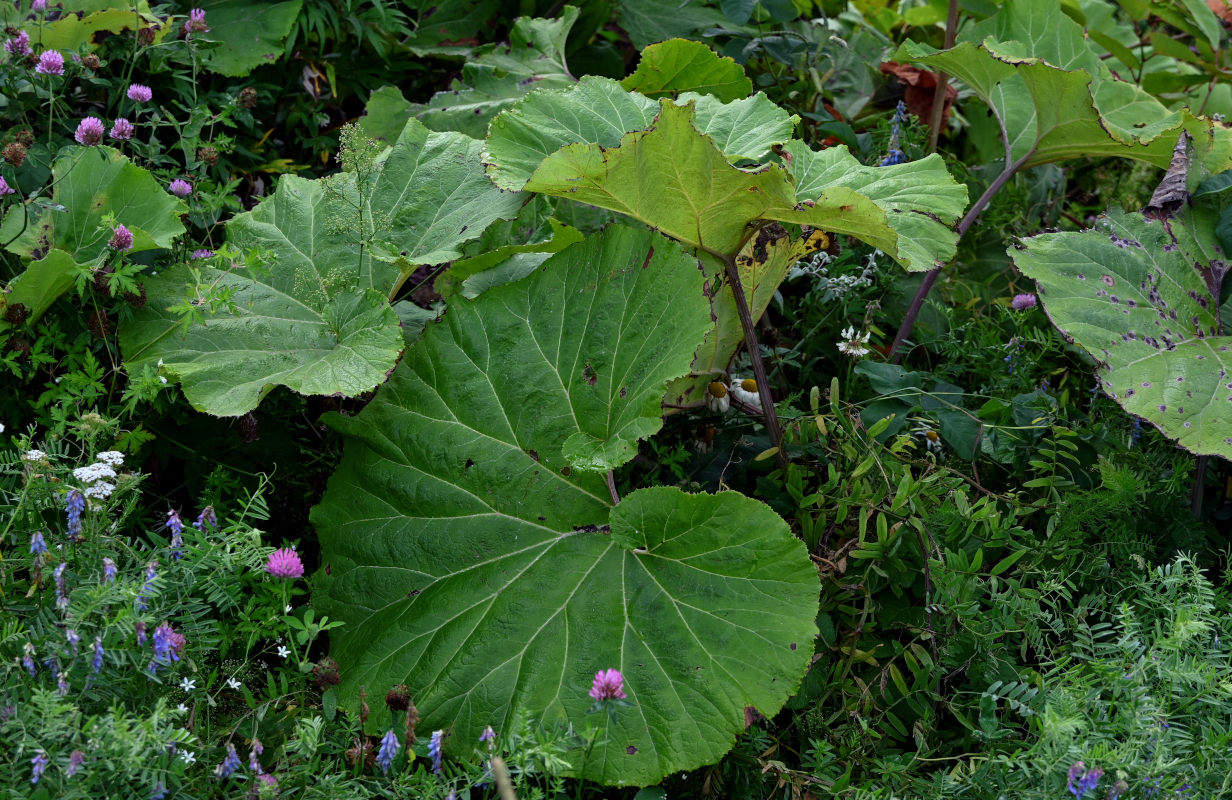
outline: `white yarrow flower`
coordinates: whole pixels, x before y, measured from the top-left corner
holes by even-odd
[[[115,484],[105,481],[101,481],[88,486],[83,490],[83,494],[87,497],[101,499],[106,499],[115,491]]]
[[[854,327],[849,326],[842,332],[843,340],[837,344],[838,349],[844,354],[854,358],[861,358],[870,352],[868,345],[870,336],[869,332],[857,333]]]
[[[76,479],[84,483],[91,483],[102,480],[116,477],[116,472],[108,463],[98,462],[85,467],[80,467],[73,470],[73,474]]]
[[[97,454],[96,459],[97,461],[114,467],[122,465],[124,459],[124,455],[117,451],[104,451]]]

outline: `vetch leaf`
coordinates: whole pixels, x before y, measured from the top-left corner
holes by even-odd
[[[121,328],[121,344],[130,371],[160,361],[167,374],[181,379],[186,397],[198,409],[226,417],[246,413],[276,384],[307,394],[358,394],[376,387],[393,367],[403,344],[397,317],[387,300],[416,265],[440,263],[459,255],[462,243],[479,235],[496,218],[516,215],[520,197],[497,190],[484,176],[478,157],[479,142],[458,134],[433,134],[413,120],[361,184],[354,173],[342,173],[318,182],[284,175],[275,194],[249,213],[238,215],[227,224],[228,243],[245,256],[269,253],[269,265],[204,266],[198,283],[187,265],[167,270],[146,282],[149,303]],[[210,296],[230,296],[199,323],[182,332],[181,316],[170,308],[183,301],[185,286],[207,303]]]
[[[1129,412],[1149,421],[1192,453],[1232,457],[1232,339],[1221,325],[1218,312],[1219,288],[1227,263],[1214,242],[1215,213],[1187,209],[1167,223],[1138,214],[1110,213],[1099,220],[1096,228],[1088,232],[1045,234],[1024,240],[1025,249],[1011,253],[1019,270],[1036,281],[1043,306],[1056,326],[1099,362],[1098,377],[1104,390]]]
[[[573,467],[565,449],[607,443],[612,464],[632,454],[611,454],[659,427],[665,381],[685,373],[710,319],[698,264],[675,244],[650,231],[614,227],[554,255],[526,279],[490,289],[473,301],[458,298],[409,350],[389,381],[357,417],[329,419],[348,438],[343,462],[313,515],[324,551],[314,602],[324,614],[347,623],[333,637],[333,653],[343,666],[342,701],[354,707],[361,684],[372,692],[401,682],[411,686],[426,729],[448,728],[459,752],[467,752],[487,724],[503,730],[523,711],[545,724],[600,725],[601,739],[588,754],[569,753],[573,773],[605,783],[650,785],[669,772],[713,762],[734,743],[749,705],[771,715],[794,689],[812,657],[818,584],[803,546],[767,506],[738,494],[690,495],[669,486],[638,490],[613,507],[603,476]],[[629,703],[612,716],[589,716],[591,680],[598,670],[620,669]]]

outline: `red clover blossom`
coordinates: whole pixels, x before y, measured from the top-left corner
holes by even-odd
[[[6,40],[4,46],[5,50],[16,57],[23,57],[31,53],[29,34],[25,30],[21,31],[13,38]]]
[[[64,58],[58,51],[50,50],[42,53],[39,57],[35,72],[40,74],[53,75],[63,75],[64,69]]]
[[[1010,304],[1014,310],[1027,310],[1035,307],[1037,303],[1037,299],[1036,295],[1028,293],[1024,293],[1015,295]]]
[[[199,8],[195,8],[190,11],[190,17],[184,28],[190,33],[201,33],[208,32],[210,29],[206,23],[204,10]]]
[[[592,688],[588,694],[597,702],[614,699],[625,699],[626,695],[623,689],[623,676],[618,670],[610,669],[597,672],[594,678]]]
[[[206,249],[199,249],[194,251],[191,256],[194,259],[212,258],[215,254],[214,251]]]
[[[126,141],[132,138],[135,132],[135,128],[131,122],[124,118],[117,118],[114,123],[109,134],[112,139]]]
[[[183,198],[190,196],[193,190],[191,185],[188,181],[181,179],[176,179],[171,182],[168,187],[169,191],[178,197]]]
[[[83,146],[96,146],[102,143],[105,130],[103,121],[95,116],[85,117],[79,124],[74,135],[75,140]]]
[[[388,730],[382,739],[381,746],[377,755],[377,763],[380,767],[383,773],[387,773],[391,767],[399,748],[398,740],[393,730]]]
[[[113,250],[120,252],[131,250],[133,246],[133,234],[122,224],[113,229],[113,234],[107,245]]]
[[[149,102],[152,98],[152,90],[146,85],[133,83],[129,86],[127,92],[127,97],[131,100],[140,103]]]
[[[274,551],[270,554],[266,568],[267,573],[278,578],[294,579],[301,577],[304,573],[304,568],[301,560],[297,553],[292,548],[283,548]]]

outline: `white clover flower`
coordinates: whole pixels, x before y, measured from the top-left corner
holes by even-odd
[[[186,677],[180,681],[179,686],[183,691],[188,692],[194,690],[196,686],[195,679],[191,679]]]
[[[97,461],[114,467],[122,465],[124,460],[124,455],[117,451],[105,451],[97,454],[96,459]]]
[[[100,499],[106,499],[115,491],[115,484],[105,481],[101,481],[84,488],[83,493],[86,497]]]
[[[713,412],[721,414],[726,413],[730,407],[730,397],[726,385],[719,381],[714,381],[708,385],[705,395],[706,406]]]
[[[867,331],[858,335],[854,327],[849,326],[842,333],[844,340],[837,343],[838,349],[844,354],[854,358],[860,358],[871,352],[868,346],[870,335]]]
[[[84,483],[91,483],[102,480],[116,477],[116,473],[112,466],[106,463],[101,462],[97,462],[85,467],[80,467],[73,470],[73,474],[76,479]]]
[[[290,655],[290,651],[287,647],[283,646],[279,646],[277,650],[278,656],[285,659]]]
[[[757,384],[755,379],[746,379],[740,380],[733,377],[731,389],[731,394],[738,400],[746,404],[759,408],[761,407],[761,402]]]
[[[193,764],[196,760],[195,754],[190,751],[184,750],[179,753],[180,759],[187,765]]]
[[[32,449],[22,454],[21,459],[24,461],[31,464],[49,460],[48,454],[40,450]]]
[[[237,690],[242,688],[243,684],[234,677],[229,677],[225,684],[230,688]]]

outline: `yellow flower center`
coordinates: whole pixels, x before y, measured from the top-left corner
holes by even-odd
[[[716,381],[710,383],[708,387],[708,392],[713,396],[717,398],[722,398],[727,396],[727,387],[722,382]]]
[[[756,380],[751,378],[749,379],[745,379],[741,381],[741,387],[745,392],[756,393],[758,390],[758,386]]]

